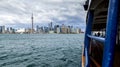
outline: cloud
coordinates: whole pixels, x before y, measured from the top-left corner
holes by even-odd
[[[60,24],[64,24],[62,23],[66,24],[77,25],[82,26],[80,25],[85,23],[86,13],[83,8],[83,3],[84,5],[85,0],[0,0],[0,25],[5,25],[9,26],[10,25],[14,25],[15,27],[20,26],[20,27],[24,26],[28,26],[28,28],[31,23],[31,15],[33,12],[34,16],[34,23],[37,24],[46,24],[52,22],[53,22]],[[83,29],[83,26],[82,27]]]

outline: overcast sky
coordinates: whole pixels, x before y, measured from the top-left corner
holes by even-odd
[[[36,24],[37,25],[41,25],[40,26],[44,25],[48,25],[48,23],[53,22],[53,24],[60,24],[71,25],[79,27],[83,29],[85,28],[85,24],[86,12],[84,10],[83,5],[85,1],[86,0],[0,0],[0,25],[2,25],[16,27],[20,28],[21,27],[30,27],[31,21],[31,15],[33,12],[34,16],[34,25],[35,23],[34,28]]]

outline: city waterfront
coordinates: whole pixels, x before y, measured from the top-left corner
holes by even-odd
[[[0,34],[0,67],[80,67],[81,60],[82,48],[83,44],[84,34]]]

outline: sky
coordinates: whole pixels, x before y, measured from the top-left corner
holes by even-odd
[[[0,26],[2,25],[19,28],[26,28],[31,27],[31,16],[33,12],[34,20],[34,28],[36,25],[43,26],[48,25],[48,23],[53,22],[53,24],[57,24],[62,25],[62,24],[75,26],[80,28],[85,29],[85,25],[86,13],[84,10],[83,6],[85,2],[85,0],[0,0]]]

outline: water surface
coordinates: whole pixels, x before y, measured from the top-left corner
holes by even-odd
[[[81,56],[82,50],[83,40],[84,34],[0,34],[0,67],[80,67],[81,60]]]

